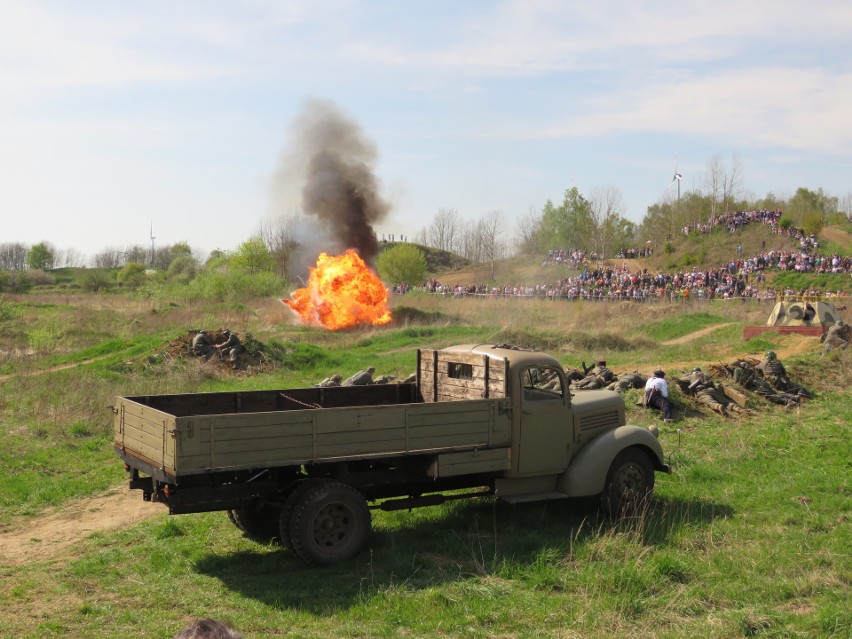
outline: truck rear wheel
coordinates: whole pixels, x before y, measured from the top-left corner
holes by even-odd
[[[228,510],[227,513],[230,520],[235,526],[244,532],[247,537],[260,541],[266,542],[278,538],[279,534],[278,522],[279,514],[278,509],[268,505],[264,505],[258,509],[251,508]]]
[[[654,483],[654,471],[651,462],[646,454],[637,448],[627,448],[618,454],[609,469],[602,497],[602,508],[609,517],[616,519],[640,514],[647,504],[653,491]]]
[[[305,562],[317,565],[328,565],[350,559],[358,554],[367,544],[370,530],[370,513],[363,495],[353,487],[336,481],[324,481],[320,483],[309,482],[296,498],[290,516],[290,539],[293,551]]]

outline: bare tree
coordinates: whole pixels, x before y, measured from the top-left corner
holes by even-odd
[[[707,190],[707,194],[710,198],[711,202],[711,215],[710,224],[714,222],[717,214],[717,210],[720,199],[720,195],[723,191],[725,180],[725,172],[723,163],[719,155],[713,155],[708,162],[707,176],[705,176]]]
[[[534,255],[539,253],[539,245],[542,229],[542,212],[534,207],[530,207],[526,215],[518,219],[516,227],[517,232],[516,241],[516,245],[519,251],[525,253]]]
[[[743,179],[743,169],[742,162],[737,153],[732,154],[730,167],[724,170],[723,177],[722,186],[723,206],[724,210],[728,210],[741,186]]]
[[[75,248],[71,247],[64,249],[57,249],[55,252],[55,263],[56,267],[81,267],[85,265],[86,261],[86,256]]]
[[[93,262],[94,266],[98,268],[121,268],[126,262],[125,251],[113,247],[109,247],[94,255]]]
[[[503,239],[503,235],[505,230],[505,220],[502,214],[498,211],[492,211],[481,218],[478,223],[478,234],[480,238],[480,242],[483,260],[490,262],[491,276],[492,281],[495,276],[495,272],[496,260],[501,259],[505,253],[505,243]]]
[[[460,224],[458,212],[454,209],[440,208],[429,228],[429,233],[430,245],[441,250],[452,252],[456,249],[457,238],[459,231]]]
[[[288,216],[280,216],[274,220],[265,221],[261,223],[258,235],[263,241],[267,247],[275,262],[275,272],[280,276],[286,276],[290,260],[299,244],[293,229],[297,226],[306,224],[303,213],[297,212]]]
[[[593,241],[594,251],[601,257],[611,257],[613,250],[611,232],[619,218],[621,218],[626,208],[624,204],[623,197],[619,189],[613,186],[595,187],[589,197],[590,212],[594,228]]]
[[[478,222],[463,222],[458,245],[458,250],[464,258],[474,263],[480,263],[482,260],[482,255],[481,236]]]
[[[27,265],[26,259],[29,251],[29,247],[18,242],[8,242],[0,244],[0,270],[19,271],[25,270]]]

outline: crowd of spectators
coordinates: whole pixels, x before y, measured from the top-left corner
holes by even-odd
[[[742,258],[742,245],[738,246],[737,257],[719,268],[699,270],[695,267],[674,273],[651,274],[647,268],[631,270],[626,261],[619,267],[595,267],[582,251],[550,250],[544,264],[570,264],[581,272],[576,275],[530,286],[511,284],[492,286],[481,284],[447,286],[433,280],[423,282],[421,289],[431,293],[456,296],[534,297],[573,300],[645,300],[708,299],[775,300],[801,296],[834,298],[845,297],[844,293],[817,290],[797,291],[791,289],[777,290],[765,287],[765,271],[772,270],[818,273],[852,273],[852,258],[838,255],[823,256],[816,253],[818,243],[815,237],[806,235],[799,229],[783,229],[777,224],[781,211],[733,211],[719,216],[717,223],[732,229],[754,221],[771,224],[775,233],[785,233],[799,241],[799,250],[765,250],[765,241],[759,254]],[[641,251],[627,250],[619,254],[619,258],[642,255]]]

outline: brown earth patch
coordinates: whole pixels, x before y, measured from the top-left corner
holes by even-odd
[[[123,487],[100,496],[86,499],[80,499],[63,506],[61,510],[22,520],[0,532],[0,564],[17,565],[54,559],[62,555],[72,546],[93,533],[123,527],[166,512],[162,505],[143,501],[140,492]]]

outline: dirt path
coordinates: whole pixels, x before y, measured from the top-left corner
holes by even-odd
[[[56,372],[90,364],[110,356],[111,355],[105,355],[94,358],[85,360],[78,362],[60,365],[45,369],[34,370],[18,372],[10,374],[0,375],[0,382],[16,377],[27,377]]]
[[[162,505],[143,501],[140,492],[121,487],[101,496],[76,501],[64,506],[62,510],[22,520],[7,529],[0,530],[0,564],[15,565],[54,559],[62,555],[66,550],[92,533],[124,527],[168,511]]]
[[[730,321],[729,323],[719,324],[707,327],[686,335],[670,340],[663,342],[664,346],[678,345],[687,343],[711,333],[719,329],[731,325]]]

